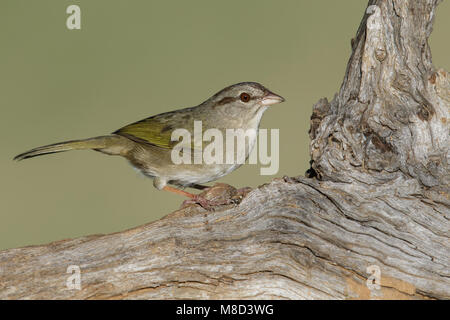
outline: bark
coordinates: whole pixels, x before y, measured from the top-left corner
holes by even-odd
[[[446,71],[433,69],[428,41],[439,0],[371,0],[352,44],[352,52],[341,89],[331,102],[321,99],[313,108],[310,134],[311,166],[307,177],[279,178],[248,193],[239,205],[228,205],[210,213],[197,206],[190,206],[170,214],[160,220],[130,230],[108,235],[98,235],[0,252],[0,299],[137,299],[170,298],[258,299],[271,298],[296,299],[401,299],[450,298],[450,217],[449,130],[450,78]],[[78,265],[81,271],[81,290],[67,289],[66,284],[69,265]],[[209,197],[229,196],[235,189],[220,185],[206,192]],[[374,270],[380,270],[380,289],[367,286],[367,280]]]

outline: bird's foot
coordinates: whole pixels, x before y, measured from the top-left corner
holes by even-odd
[[[252,189],[248,187],[239,189],[237,189],[227,184],[222,183],[218,183],[213,186],[208,188],[201,193],[192,197],[191,199],[184,201],[181,207],[183,208],[190,205],[197,204],[209,211],[214,211],[215,207],[225,205],[235,204],[236,205],[240,203],[247,193],[251,191]]]
[[[230,199],[224,199],[223,201],[217,200],[210,200],[202,196],[198,195],[194,197],[194,198],[183,201],[181,208],[194,204],[198,204],[199,205],[208,211],[214,211],[217,206],[232,204],[235,203]]]

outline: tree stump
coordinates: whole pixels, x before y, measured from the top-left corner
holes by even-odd
[[[313,108],[310,133],[311,168],[306,176],[278,178],[249,192],[239,205],[227,205],[209,213],[195,204],[176,211],[159,220],[127,231],[106,235],[96,235],[0,252],[0,299],[273,299],[450,299],[450,217],[449,130],[450,78],[446,71],[433,69],[428,41],[439,0],[371,0],[352,44],[352,52],[341,89],[331,102],[321,99]],[[68,289],[67,284],[71,264],[80,267],[81,289]],[[234,189],[219,185],[206,193],[230,194]]]

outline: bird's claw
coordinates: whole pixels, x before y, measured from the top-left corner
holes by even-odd
[[[189,205],[193,204],[197,204],[201,206],[203,208],[208,211],[215,211],[215,207],[222,205],[234,204],[234,199],[225,199],[224,201],[212,200],[207,199],[201,196],[195,196],[197,197],[183,201],[181,208],[182,207],[183,208]]]
[[[183,208],[189,205],[195,204],[199,205],[208,211],[214,211],[216,207],[224,205],[231,205],[229,204],[238,205],[242,200],[246,194],[252,190],[251,188],[247,187],[239,189],[238,190],[231,186],[224,184],[219,183],[209,188],[205,191],[195,196],[188,200],[184,201],[181,207]]]

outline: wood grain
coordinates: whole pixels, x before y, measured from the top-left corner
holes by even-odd
[[[433,69],[428,41],[439,0],[371,0],[352,43],[352,53],[340,91],[331,102],[321,99],[313,108],[310,134],[311,168],[306,176],[278,178],[248,193],[239,205],[220,206],[212,213],[192,204],[159,220],[133,229],[107,235],[96,235],[0,252],[0,299],[7,299],[380,299],[450,299],[450,217],[449,128],[450,82],[447,71]],[[69,290],[66,286],[69,265],[78,265],[81,271],[81,290]],[[368,266],[379,268],[381,279],[380,289],[369,289],[366,282],[370,275]],[[220,185],[205,192],[210,196],[230,195],[235,189]]]

